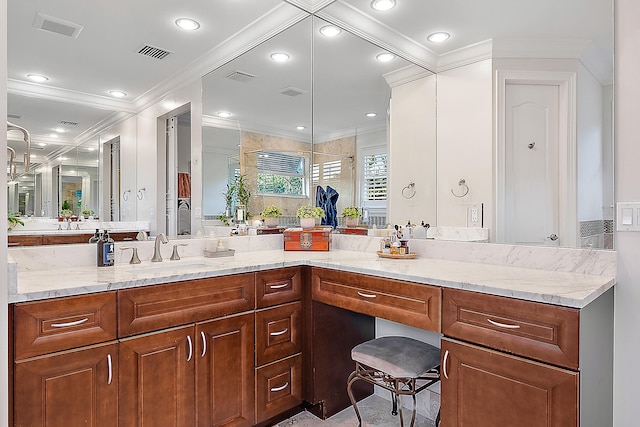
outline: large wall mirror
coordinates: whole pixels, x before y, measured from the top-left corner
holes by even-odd
[[[213,54],[227,37],[241,38],[254,21],[264,26],[263,37],[237,44],[230,61],[211,61],[213,70],[202,78],[203,168],[202,219],[214,219],[227,210],[223,192],[239,175],[245,178],[252,193],[246,208],[255,216],[267,205],[280,204],[288,218],[293,218],[297,205],[314,203],[318,189],[330,187],[339,193],[338,209],[351,204],[368,209],[371,224],[429,221],[432,226],[490,227],[490,241],[611,249],[613,214],[612,107],[613,21],[612,0],[544,0],[529,4],[509,4],[496,0],[458,7],[454,3],[400,2],[388,13],[373,11],[370,0],[338,0],[330,2],[293,1],[287,2],[251,0],[256,14],[238,19],[236,29],[226,20],[222,34],[207,33],[208,43],[187,43],[200,49],[197,55]],[[573,147],[563,151],[555,175],[565,184],[557,199],[571,201],[560,208],[559,220],[569,232],[552,241],[553,231],[546,231],[537,237],[511,235],[503,230],[508,222],[546,220],[548,194],[538,190],[534,209],[509,209],[529,201],[528,192],[512,186],[507,159],[522,157],[525,163],[546,144],[531,139],[521,151],[509,151],[495,120],[508,116],[500,97],[508,85],[531,83],[538,72],[547,72],[547,82],[569,81],[571,105]],[[10,183],[8,194],[11,211],[54,217],[66,196],[53,192],[54,177],[74,170],[78,181],[80,159],[67,166],[59,157],[77,156],[82,146],[96,144],[100,153],[98,189],[83,184],[81,206],[95,211],[94,194],[102,217],[112,211],[104,196],[106,184],[118,187],[105,174],[104,144],[119,135],[97,140],[84,137],[114,111],[54,100],[49,96],[37,97],[34,91],[24,96],[10,84],[7,111],[36,136],[33,142],[54,145],[56,139],[49,136],[62,120],[80,124],[56,140],[69,145],[47,155],[48,168],[41,173],[36,147],[33,171]],[[17,46],[15,40],[28,40],[34,11],[13,0],[9,4],[10,32],[21,24],[23,33],[9,34],[9,64],[17,64],[18,52],[37,51],[38,46]],[[388,183],[386,197],[368,197],[366,175],[386,162]],[[425,40],[429,31],[448,30],[453,37],[438,46]],[[152,63],[163,79],[177,73],[176,62]],[[124,212],[126,219],[160,221],[144,209]],[[53,122],[38,119],[41,108],[59,113]],[[130,151],[120,159],[135,165],[134,144],[126,143]],[[341,30],[333,37],[323,36],[320,30],[330,24]],[[208,2],[194,2],[210,25]],[[120,194],[136,195],[135,181],[120,188]],[[290,60],[279,63],[271,60],[271,53],[288,53]],[[384,63],[374,59],[381,53],[394,53],[395,59]],[[19,135],[8,138],[19,154],[23,152]],[[416,196],[403,198],[402,190],[413,182]],[[276,15],[289,17],[272,24],[263,24]],[[219,12],[238,17],[232,5]],[[39,195],[38,188],[51,189],[51,196]],[[136,82],[153,73],[137,72]],[[86,30],[76,42],[80,43],[92,33]],[[184,36],[171,33],[166,43]],[[541,225],[517,228],[539,231]],[[518,178],[525,187],[533,184],[522,177]],[[525,195],[516,202],[509,194]],[[59,16],[69,18],[64,10],[57,10]],[[147,27],[166,25],[149,21]],[[69,121],[70,113],[83,119]],[[309,15],[299,19],[302,9]],[[521,109],[535,115],[535,109]],[[107,48],[110,38],[102,37]]]
[[[243,176],[252,194],[248,208],[251,214],[258,215],[266,205],[276,205],[282,209],[285,223],[291,223],[298,207],[308,203],[315,204],[321,193],[334,199],[338,213],[345,207],[355,205],[367,210],[367,219],[380,225],[386,225],[386,196],[362,185],[367,164],[370,170],[387,166],[389,113],[392,84],[397,80],[396,73],[402,73],[403,82],[419,79],[432,73],[321,18],[310,16],[203,78],[203,162],[208,165],[204,171],[203,194],[203,213],[205,219],[217,219],[227,210],[234,213],[234,201],[228,210],[224,195],[239,175]],[[434,175],[430,181],[435,185],[435,153],[424,153],[430,163],[426,169]],[[273,56],[278,54],[287,55],[281,63]],[[434,95],[426,102],[435,103]]]
[[[31,151],[29,172],[25,172],[23,157],[19,154],[26,152],[22,133],[15,131],[8,132],[8,145],[18,154],[15,159],[16,175],[8,178],[8,206],[10,212],[17,212],[25,216],[48,218],[58,218],[62,209],[68,209],[76,216],[97,216],[99,209],[100,186],[99,171],[100,166],[98,137],[82,138],[84,133],[114,112],[55,101],[22,96],[8,93],[8,109],[13,117],[9,118],[29,130],[31,135]],[[73,117],[75,121],[65,120],[65,117]],[[40,119],[47,116],[47,120]]]

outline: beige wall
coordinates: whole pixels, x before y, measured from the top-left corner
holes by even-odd
[[[430,76],[394,87],[392,91],[390,108],[391,112],[389,127],[388,203],[387,221],[392,224],[406,224],[408,220],[419,224],[421,220],[433,224],[436,218],[436,97],[436,76]],[[411,198],[402,197],[402,189],[411,183],[415,183],[415,195]]]
[[[494,171],[493,150],[493,103],[492,60],[486,60],[439,73],[437,79],[437,116],[438,120],[437,135],[438,146],[437,155],[437,224],[451,226],[467,226],[467,211],[469,204],[484,204],[484,228],[493,228],[494,208],[493,175]],[[455,197],[450,190],[460,195],[463,189],[457,185],[460,179],[464,179],[470,191],[463,197]]]
[[[638,141],[638,126],[640,114],[639,99],[640,101],[640,39],[640,3],[636,0],[615,0],[615,7],[615,116],[615,142],[614,146],[615,174],[615,201],[620,202],[640,201],[640,169],[638,165],[640,158],[640,145]],[[628,427],[638,425],[638,384],[640,384],[640,372],[638,365],[640,350],[640,336],[637,329],[640,324],[640,264],[637,259],[640,252],[640,232],[615,232],[615,247],[618,254],[618,271],[615,295],[614,372],[614,427]]]

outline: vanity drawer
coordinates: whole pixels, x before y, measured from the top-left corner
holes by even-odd
[[[256,369],[256,414],[257,418],[256,423],[266,420],[298,405],[302,403],[302,358],[300,354],[287,358],[275,363]]]
[[[19,360],[40,355],[108,341],[116,339],[116,292],[111,292],[102,293],[41,301],[15,304],[14,309],[15,360]]]
[[[262,308],[299,300],[301,297],[301,267],[292,267],[273,270],[263,271],[256,273],[256,304],[257,308]]]
[[[127,336],[172,327],[254,309],[255,299],[255,277],[253,273],[194,280],[129,289],[118,291],[118,326],[119,336]]]
[[[295,302],[280,306],[258,311],[256,313],[256,366],[260,366],[299,352],[301,351],[302,339],[302,302]]]
[[[575,309],[502,297],[455,289],[443,289],[442,331],[444,335],[563,367],[577,370],[579,363],[579,310]]]
[[[441,291],[439,287],[376,277],[353,273],[349,273],[333,270],[314,268],[312,272],[312,298],[317,301],[352,311],[386,319],[429,330],[440,332],[440,315]]]

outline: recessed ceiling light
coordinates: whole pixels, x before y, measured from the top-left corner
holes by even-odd
[[[288,54],[279,52],[280,53],[274,53],[270,55],[270,58],[276,62],[284,62],[288,61],[290,57]]]
[[[307,127],[303,126],[297,126],[296,129],[299,130],[303,130]]]
[[[36,144],[41,147],[44,147],[48,144],[44,143],[40,142],[41,143]]]
[[[376,56],[376,59],[380,62],[387,62],[392,61],[395,57],[395,55],[391,53],[381,53]]]
[[[217,116],[223,118],[227,118],[232,116],[231,112],[221,111],[216,113]]]
[[[371,3],[371,7],[376,10],[380,11],[384,11],[392,9],[395,5],[395,0],[373,0]]]
[[[54,130],[59,133],[63,133],[66,132],[66,129],[58,127],[59,128],[55,128]]]
[[[49,78],[45,76],[36,74],[27,74],[27,78],[35,82],[41,83],[49,80]]]
[[[370,113],[366,113],[366,117],[376,117],[377,115],[377,113],[373,112],[368,112]]]
[[[58,138],[58,134],[49,134],[49,137],[54,138]]]
[[[127,94],[124,92],[117,90],[112,90],[108,92],[110,93],[109,94],[114,97],[119,98],[125,97]]]
[[[182,29],[191,31],[196,30],[200,27],[200,24],[196,21],[192,19],[188,18],[180,18],[175,21],[176,25]]]
[[[333,37],[341,33],[341,29],[333,25],[326,25],[322,27],[319,30],[322,35],[329,37]]]
[[[446,40],[450,37],[450,34],[445,32],[437,32],[429,35],[427,38],[430,41],[436,43],[442,42]]]

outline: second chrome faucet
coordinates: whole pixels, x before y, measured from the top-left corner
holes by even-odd
[[[169,241],[167,237],[164,233],[160,233],[156,235],[155,239],[154,252],[153,256],[151,260],[153,262],[161,262],[163,259],[160,252],[160,243],[166,244]]]

